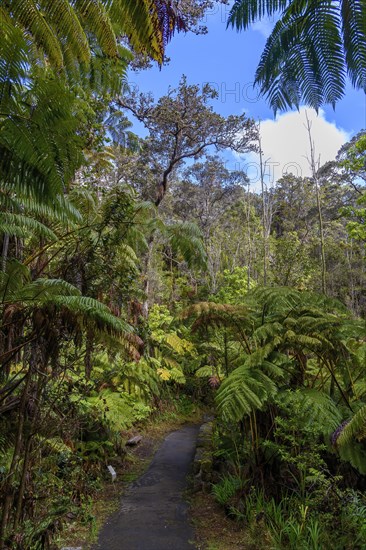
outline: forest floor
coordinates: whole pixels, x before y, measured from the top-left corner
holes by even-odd
[[[196,550],[263,550],[268,547],[263,537],[253,537],[243,525],[231,519],[226,515],[224,510],[215,500],[212,494],[199,492],[193,495],[189,498],[190,506],[190,518],[195,531],[195,546]]]

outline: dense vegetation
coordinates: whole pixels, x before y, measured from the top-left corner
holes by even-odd
[[[122,450],[123,431],[169,406],[184,407],[193,400],[216,408],[215,459],[220,476],[212,491],[231,516],[242,521],[271,548],[362,548],[366,546],[366,444],[365,241],[365,134],[361,133],[339,151],[337,158],[321,167],[313,165],[312,177],[283,176],[274,187],[255,193],[245,173],[226,170],[222,151],[245,153],[260,148],[258,126],[244,115],[224,117],[214,111],[215,90],[189,84],[183,75],[178,87],[159,99],[129,90],[125,72],[130,61],[144,67],[152,60],[163,64],[166,44],[176,30],[203,31],[197,23],[210,2],[187,0],[179,11],[164,1],[38,2],[15,0],[0,5],[0,231],[1,235],[0,424],[0,484],[1,508],[0,549],[52,548],[57,533],[70,516],[85,522],[90,520],[89,502],[100,487],[106,463]],[[362,62],[350,54],[347,58],[358,86],[364,77]],[[132,118],[145,125],[146,138],[137,137],[131,130]],[[245,14],[244,27],[256,14]],[[352,38],[344,27],[349,50]]]

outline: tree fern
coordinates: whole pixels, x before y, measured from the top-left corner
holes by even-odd
[[[160,381],[155,368],[143,357],[138,361],[126,361],[123,355],[119,353],[115,356],[112,363],[105,352],[103,360],[98,354],[96,357],[95,364],[102,367],[103,375],[102,377],[103,385],[113,385],[113,391],[128,391],[133,395],[136,393],[142,394],[147,400],[153,395],[159,395],[160,391],[159,385]]]
[[[184,355],[182,354],[193,352],[194,346],[191,342],[180,337],[174,332],[172,332],[167,334],[163,342],[167,344],[171,349],[179,355]]]
[[[191,306],[182,313],[182,319],[193,319],[192,330],[197,330],[201,327],[208,326],[216,327],[225,326],[243,326],[248,325],[252,326],[250,320],[250,313],[248,308],[244,306],[237,306],[226,304],[220,304],[213,302],[201,302],[192,306]]]
[[[85,403],[89,408],[93,407],[97,409],[113,430],[118,431],[128,429],[136,420],[136,411],[135,409],[136,403],[130,401],[128,394],[121,392],[114,392],[108,389],[101,391],[97,397],[89,397],[85,399]],[[150,408],[146,405],[143,417],[147,417],[150,412]]]
[[[110,311],[108,307],[92,298],[81,296],[55,296],[45,302],[58,308],[63,308],[80,317],[82,322],[86,326],[91,325],[98,331],[110,331],[113,333],[125,333],[132,330],[130,326],[123,319],[115,317]]]
[[[112,314],[107,306],[92,298],[80,295],[80,291],[72,285],[63,280],[57,279],[38,279],[34,281],[29,281],[30,275],[29,270],[18,262],[12,261],[6,274],[0,272],[0,288],[3,303],[16,303],[26,306],[52,306],[59,310],[66,310],[77,317],[84,326],[92,325],[97,332],[110,332],[114,334],[125,334],[132,331],[130,325],[121,318],[117,318]]]
[[[215,367],[208,365],[204,365],[206,366],[201,367],[195,371],[195,376],[199,378],[204,377],[209,377],[213,375],[216,371]]]
[[[240,421],[244,416],[257,409],[262,409],[270,398],[276,394],[277,390],[276,383],[259,370],[252,369],[246,366],[242,366],[233,371],[230,375],[222,384],[218,391],[216,399],[218,410],[225,420],[230,421]]]
[[[204,267],[206,262],[206,253],[203,242],[201,232],[196,224],[186,222],[182,222],[167,226],[166,231],[168,235],[170,244],[174,252],[179,252],[190,267],[194,265],[200,267]]]
[[[100,331],[94,333],[95,340],[105,348],[111,351],[111,353],[118,353],[121,359],[123,357],[125,361],[134,361],[136,365],[140,361],[141,355],[141,350],[143,342],[138,335],[132,332],[130,326],[127,326],[127,331],[111,332]]]
[[[32,96],[27,98],[27,92],[17,99],[26,107],[14,110],[7,115],[0,114],[0,181],[12,186],[13,191],[20,192],[28,197],[36,197],[40,203],[51,202],[55,196],[62,194],[65,185],[73,175],[81,160],[80,137],[76,135],[77,121],[72,111],[73,107],[74,96],[63,86],[62,82],[53,80],[49,78],[40,78],[32,89]],[[29,111],[28,102],[32,105],[32,117]],[[0,73],[0,89],[2,78]],[[4,106],[0,105],[1,111]]]
[[[76,64],[87,64],[92,57],[92,52],[96,43],[104,56],[116,59],[119,57],[118,39],[123,34],[128,36],[130,43],[135,50],[144,52],[161,63],[163,59],[165,47],[175,30],[180,30],[184,28],[183,20],[178,11],[162,0],[93,0],[55,0],[51,2],[43,0],[37,3],[33,0],[12,0],[1,8],[9,26],[12,22],[21,28],[38,51],[42,51],[53,67],[71,69]]]
[[[356,88],[366,90],[366,43],[365,30],[366,6],[362,0],[340,0],[336,2],[325,0],[236,0],[230,13],[229,23],[239,29],[246,28],[253,22],[280,12],[280,17],[268,39],[256,72],[256,82],[274,110],[297,106],[304,102],[317,109],[324,103],[335,104],[344,94],[347,74]]]

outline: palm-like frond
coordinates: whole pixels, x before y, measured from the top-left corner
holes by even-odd
[[[47,300],[48,303],[59,308],[63,308],[76,315],[79,316],[82,323],[87,326],[92,325],[96,331],[109,331],[113,333],[125,333],[132,330],[130,326],[123,319],[115,317],[110,311],[108,307],[95,299],[83,296],[53,296],[51,300]]]
[[[338,448],[345,447],[355,440],[359,441],[365,439],[366,435],[366,405],[363,405],[358,411],[351,419],[340,431],[335,441]]]
[[[268,39],[256,73],[256,82],[274,110],[297,106],[303,101],[317,110],[322,104],[329,103],[333,105],[344,95],[347,73],[356,88],[366,89],[366,8],[363,0],[344,0],[336,2],[325,0],[236,0],[230,14],[229,24],[244,29],[255,20],[281,12],[280,18]]]
[[[289,106],[298,106],[303,101],[316,109],[322,104],[330,103],[334,106],[344,93],[345,81],[345,71],[341,37],[339,12],[333,4],[326,1],[310,2],[306,9],[299,10],[296,2],[291,4],[275,27],[267,42],[256,73],[256,81],[267,96],[270,103],[274,110],[283,110]]]
[[[60,295],[69,296],[80,296],[80,291],[72,285],[62,279],[46,279],[40,278],[26,284],[11,297],[13,301],[32,302],[46,302],[50,300],[54,297],[57,299]]]
[[[0,272],[0,290],[3,304],[15,304],[28,308],[47,307],[51,306],[60,312],[65,311],[75,316],[81,325],[92,327],[98,333],[106,332],[116,336],[122,336],[125,340],[127,334],[132,332],[132,328],[126,321],[113,315],[107,306],[95,299],[85,296],[81,296],[79,290],[69,283],[61,279],[38,279],[30,282],[30,270],[17,261],[8,262],[7,272]]]
[[[134,413],[134,403],[132,403],[127,394],[122,392],[116,392],[109,389],[101,391],[97,397],[89,397],[85,400],[85,404],[89,407],[95,407],[102,414],[104,418],[113,429],[117,431],[123,430],[129,428],[136,419]],[[149,407],[145,407],[146,411],[145,415],[147,416],[150,411]]]
[[[306,409],[307,416],[307,420],[310,425],[315,422],[322,427],[323,433],[327,435],[334,431],[341,421],[341,413],[337,405],[329,395],[324,392],[318,391],[314,389],[306,388],[307,389],[297,390],[304,400],[305,404],[309,406],[304,408],[304,412]]]
[[[44,237],[50,240],[56,240],[57,238],[54,232],[45,225],[30,217],[19,214],[13,214],[8,212],[0,213],[0,233],[4,233],[8,235],[20,237],[26,237],[33,234]]]
[[[145,53],[162,64],[166,44],[171,38],[175,30],[183,30],[184,23],[180,13],[167,2],[160,0],[56,0],[50,2],[46,0],[12,0],[1,8],[8,25],[12,23],[22,29],[37,50],[43,52],[51,65],[57,69],[64,68],[72,70],[76,64],[87,64],[93,56],[92,50],[99,49],[103,56],[117,60],[120,56],[118,40],[121,35],[127,36],[134,50]]]
[[[191,306],[184,311],[180,316],[184,319],[189,319],[193,321],[192,330],[197,330],[201,327],[210,326],[214,327],[229,326],[234,327],[243,326],[247,323],[251,323],[249,309],[244,306],[237,306],[229,304],[221,304],[213,302],[201,302]]]
[[[249,28],[250,24],[267,16],[272,17],[277,11],[283,11],[291,2],[291,0],[249,0],[245,1],[239,0],[235,0],[233,5],[230,11],[228,23],[240,30]]]
[[[22,1],[12,0],[9,4],[8,9],[17,24],[21,26],[33,39],[37,47],[42,49],[46,53],[52,64],[59,68],[63,66],[63,58],[61,37],[66,38],[69,48],[72,48],[79,59],[84,62],[88,61],[90,53],[88,42],[84,32],[76,15],[75,11],[67,0],[56,0],[53,2],[48,2],[44,0],[38,3],[33,0],[26,0]]]
[[[138,258],[133,248],[123,242],[118,249],[118,257],[121,268],[125,269],[127,268],[134,272],[138,272]]]
[[[222,384],[218,392],[216,400],[220,412],[225,420],[234,421],[240,421],[244,416],[257,409],[261,409],[266,403],[270,397],[274,396],[277,391],[276,383],[259,370],[255,370],[251,369],[247,366],[242,366],[234,370],[226,380]]]
[[[183,355],[188,352],[192,352],[193,348],[193,344],[190,342],[178,336],[175,332],[172,332],[167,334],[163,342],[167,344],[173,351],[179,355]]]
[[[153,394],[158,396],[160,391],[159,384],[159,378],[155,368],[150,364],[149,360],[142,357],[138,363],[123,363],[122,367],[117,377],[120,382],[127,380],[136,386],[147,396]]]
[[[357,88],[366,89],[366,40],[365,36],[366,30],[366,7],[365,2],[354,0],[341,0],[342,29],[346,63],[348,68],[348,74],[352,83]]]
[[[196,265],[205,267],[206,257],[206,253],[202,237],[202,233],[196,224],[188,222],[181,222],[167,227],[167,231],[170,244],[174,252],[179,252],[183,257],[189,266]]]
[[[79,165],[81,161],[80,137],[76,135],[77,123],[73,111],[74,95],[60,82],[47,77],[38,79],[36,84],[28,91],[24,91],[18,99],[23,106],[8,114],[0,113],[0,181],[6,185],[11,186],[13,190],[29,197],[37,197],[40,203],[51,202],[56,195],[60,196]],[[0,66],[0,95],[1,88],[6,89],[5,73],[7,69]],[[4,108],[0,103],[0,109]]]
[[[110,332],[95,332],[94,335],[97,341],[110,351],[119,353],[121,357],[123,357],[127,360],[134,361],[135,366],[140,360],[141,356],[140,352],[143,342],[135,333],[131,332],[131,328],[128,324],[128,332],[122,331],[116,333]]]

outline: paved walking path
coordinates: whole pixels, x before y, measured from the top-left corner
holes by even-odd
[[[183,492],[186,486],[186,479],[194,454],[199,426],[187,426],[168,435],[157,452],[147,472],[134,482],[126,494],[122,497],[121,508],[102,529],[98,542],[93,550],[193,550],[194,546],[192,542],[194,536],[193,527],[188,523],[187,512],[188,506],[183,497]]]

